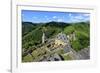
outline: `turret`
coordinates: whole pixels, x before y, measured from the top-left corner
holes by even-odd
[[[42,39],[42,43],[45,43],[45,37],[46,39],[45,34],[43,31]]]

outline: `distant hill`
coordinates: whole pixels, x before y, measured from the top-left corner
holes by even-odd
[[[59,22],[51,21],[53,22],[49,22],[44,25],[47,26],[51,26],[62,27],[69,26],[71,24],[63,22]]]
[[[31,22],[22,22],[22,34],[23,36],[27,34],[29,32],[30,32],[36,28],[36,24],[34,24]]]

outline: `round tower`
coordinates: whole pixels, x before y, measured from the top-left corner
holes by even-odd
[[[42,43],[45,43],[45,33],[43,31],[42,39]]]

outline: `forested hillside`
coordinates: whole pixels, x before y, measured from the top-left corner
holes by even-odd
[[[41,38],[44,31],[45,33],[47,38],[51,38],[57,35],[58,33],[62,32],[66,34],[67,35],[69,35],[74,32],[76,36],[76,40],[72,41],[74,40],[70,41],[71,45],[74,50],[78,51],[86,47],[88,47],[90,42],[89,43],[90,39],[90,26],[89,22],[86,22],[72,23],[56,22],[40,23],[24,22],[22,22],[22,48],[27,50],[33,46],[35,46],[42,43],[40,42],[42,41]]]

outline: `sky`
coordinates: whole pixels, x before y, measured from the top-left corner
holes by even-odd
[[[64,22],[68,23],[79,22],[89,21],[90,19],[90,14],[89,13],[85,13],[71,12],[54,12],[48,11],[50,12],[46,11],[40,11],[26,10],[22,10],[21,14],[22,20],[22,21],[27,22],[40,23],[44,23],[53,21],[60,22]]]

